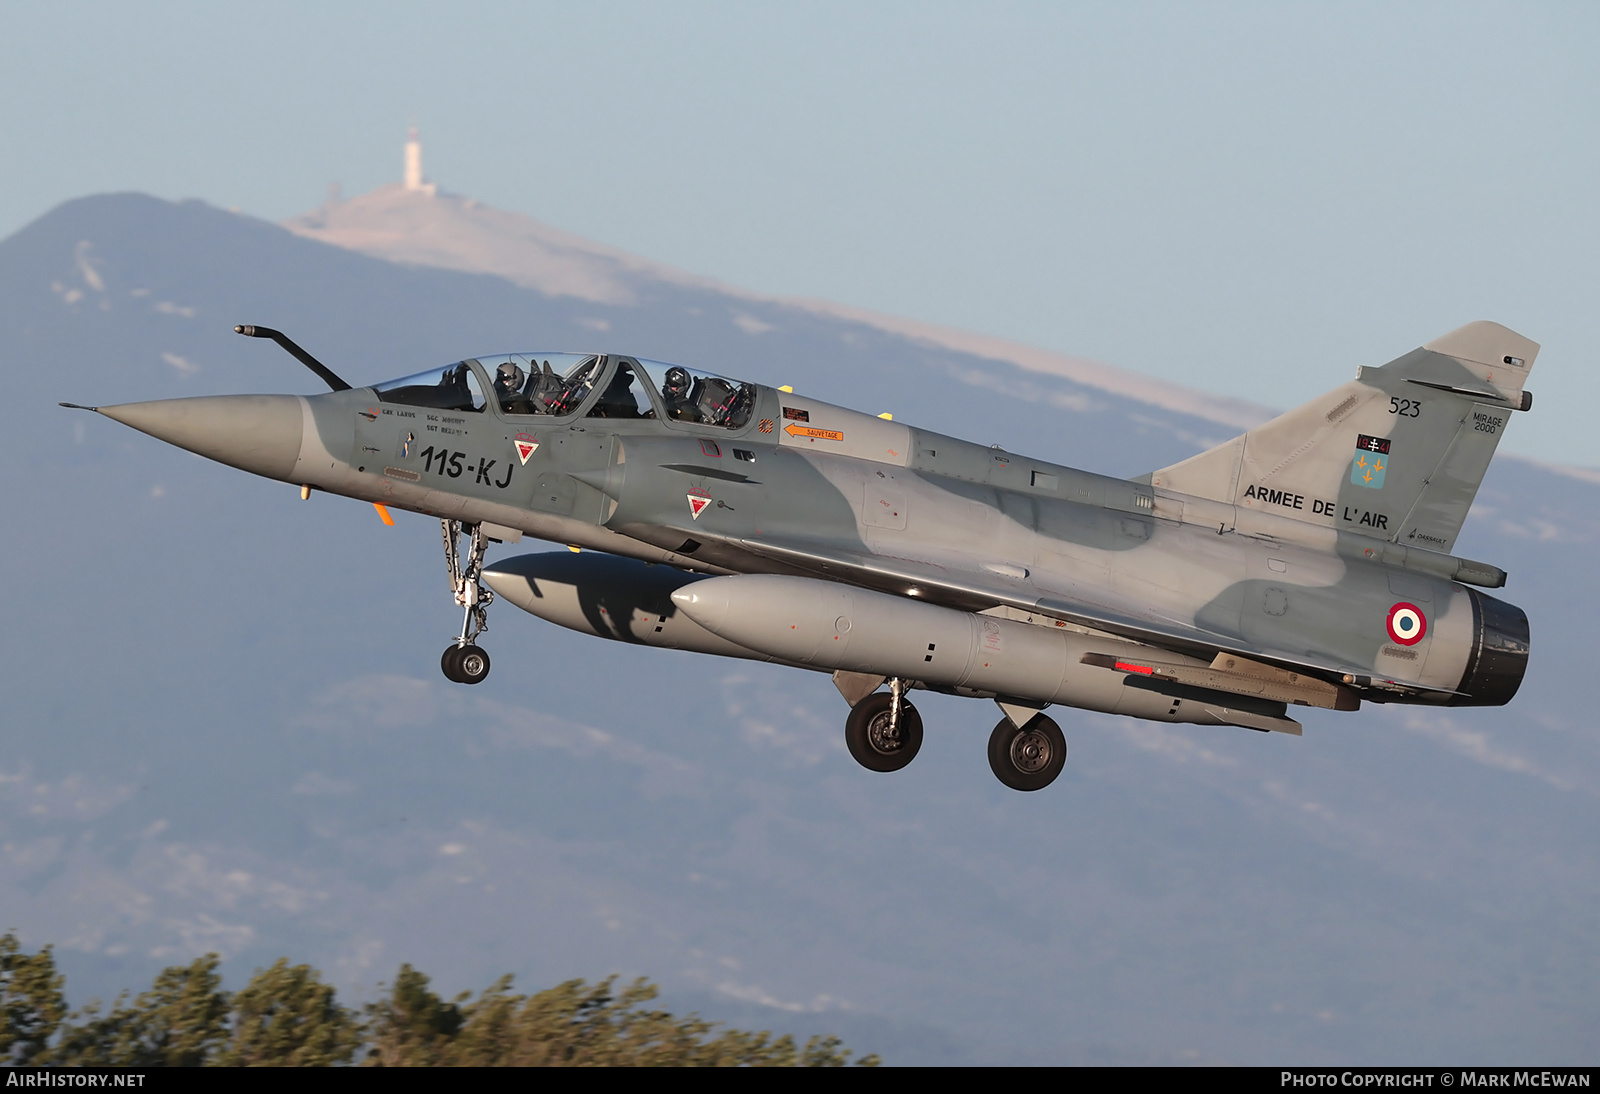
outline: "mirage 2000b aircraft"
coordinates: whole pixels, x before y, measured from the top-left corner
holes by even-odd
[[[1004,715],[989,741],[990,766],[1007,787],[1035,791],[1058,776],[1067,754],[1061,729],[1041,711],[1053,703],[1153,720],[1299,733],[1290,704],[1354,711],[1363,701],[1455,705],[1505,705],[1519,689],[1530,649],[1526,614],[1478,589],[1503,586],[1503,570],[1449,554],[1511,413],[1532,406],[1524,385],[1539,346],[1496,323],[1473,322],[1214,449],[1131,481],[1096,475],[680,365],[610,354],[526,353],[472,358],[400,380],[354,389],[278,331],[240,326],[239,333],[276,340],[334,389],[325,395],[216,396],[89,408],[177,446],[258,475],[366,501],[437,517],[463,627],[441,662],[450,680],[480,683],[491,665],[478,640],[495,594],[546,620],[602,638],[828,671],[851,708],[845,731],[852,756],[873,771],[899,770],[916,756],[924,729],[907,691],[919,688],[996,701]],[[488,541],[515,542],[524,534],[568,547],[483,565]]]

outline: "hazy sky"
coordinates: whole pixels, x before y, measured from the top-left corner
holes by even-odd
[[[1549,460],[1600,466],[1590,411],[1600,403],[1600,209],[1600,5],[1512,4],[829,4],[799,4],[4,3],[0,8],[1,236],[70,198],[120,189],[196,198],[275,220],[320,204],[336,179],[350,195],[399,178],[406,123],[422,126],[428,176],[449,189],[686,269],[760,291],[823,297],[1013,338],[1278,406],[1293,405],[1471,319],[1496,318],[1542,343],[1535,414],[1515,423],[1505,447]]]

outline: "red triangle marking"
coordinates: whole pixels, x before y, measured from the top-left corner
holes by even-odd
[[[691,510],[692,518],[697,520],[706,507],[710,505],[712,499],[707,496],[702,496],[690,494],[686,496]]]

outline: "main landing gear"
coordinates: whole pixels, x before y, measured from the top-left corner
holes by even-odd
[[[846,744],[853,758],[867,769],[879,772],[899,771],[915,758],[923,739],[923,722],[915,707],[905,697],[908,681],[888,678],[889,692],[875,690],[887,681],[885,677],[845,671],[834,672],[834,683],[851,707],[845,728]],[[1058,724],[1035,707],[1016,701],[996,699],[1005,716],[989,736],[988,757],[992,771],[1005,786],[1018,791],[1039,791],[1054,781],[1064,768],[1067,752],[1065,738]]]
[[[1019,791],[1035,791],[1049,785],[1062,771],[1066,758],[1066,743],[1059,725],[1053,720],[1041,713],[1035,715],[1019,729],[1009,713],[995,727],[989,740],[988,755],[991,768],[998,779],[1006,786]]]
[[[874,691],[855,702],[846,721],[846,743],[853,758],[869,770],[881,772],[897,771],[909,764],[916,756],[923,739],[922,721],[915,707],[904,698],[905,682],[894,678],[887,693]]]
[[[488,540],[480,525],[441,519],[441,529],[447,566],[456,603],[464,608],[461,631],[454,643],[446,649],[441,657],[441,669],[447,678],[457,683],[476,684],[486,678],[490,670],[490,656],[475,643],[478,636],[487,629],[487,609],[494,599],[494,594],[481,584],[480,577]],[[465,566],[463,567],[457,541],[463,533],[469,538]]]

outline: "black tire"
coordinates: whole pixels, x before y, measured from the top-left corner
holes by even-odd
[[[440,661],[441,669],[446,678],[454,682],[461,683],[465,682],[459,674],[458,661],[461,647],[452,645],[443,652]]]
[[[990,765],[997,778],[1009,788],[1020,791],[1034,791],[1049,786],[1064,768],[1067,750],[1064,736],[1059,726],[1051,719],[1041,714],[1032,719],[1020,730],[1007,717],[999,723],[991,735],[988,751]]]
[[[920,715],[912,704],[902,699],[897,733],[891,737],[889,728],[892,697],[889,693],[877,692],[865,697],[853,707],[847,719],[845,729],[846,743],[853,758],[869,770],[880,772],[897,771],[909,764],[919,751],[924,736]]]
[[[482,682],[489,674],[491,665],[489,655],[481,648],[475,645],[461,647],[455,658],[456,678],[460,683],[475,684]]]

